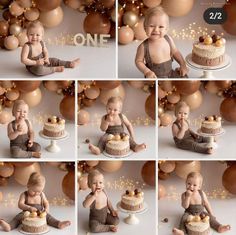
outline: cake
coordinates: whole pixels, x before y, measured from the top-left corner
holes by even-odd
[[[65,120],[56,116],[52,116],[47,119],[48,120],[44,123],[43,130],[43,135],[50,137],[60,137],[64,135],[65,133]]]
[[[143,208],[144,196],[144,194],[141,190],[137,189],[133,190],[135,191],[131,190],[126,190],[126,192],[121,196],[121,200],[120,207],[126,210],[133,211],[137,211]]]
[[[215,66],[219,65],[223,63],[225,59],[225,39],[218,36],[214,34],[213,36],[202,36],[200,37],[198,42],[193,43],[192,56],[192,61],[197,64],[205,66]]]
[[[222,121],[221,117],[214,115],[213,116],[209,116],[205,117],[205,118],[201,123],[201,127],[200,129],[202,133],[211,134],[216,134],[221,132],[222,130],[221,119]]]
[[[210,233],[210,227],[209,220],[209,216],[204,216],[202,217],[198,215],[192,216],[193,215],[189,215],[189,217],[187,219],[187,224],[186,222],[185,226],[187,230],[187,234],[190,235],[209,235]]]
[[[115,135],[109,134],[107,140],[105,148],[106,153],[111,154],[109,155],[114,155],[121,156],[126,154],[130,151],[130,147],[129,136],[125,134],[120,134],[122,135],[117,134]]]
[[[42,212],[38,214],[37,212],[33,212],[25,211],[23,221],[22,219],[22,223],[21,230],[28,233],[33,233],[37,234],[46,232],[48,229],[46,218],[46,212]]]

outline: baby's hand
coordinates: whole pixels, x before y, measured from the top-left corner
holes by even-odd
[[[112,209],[111,213],[114,217],[118,217],[118,215],[117,211],[113,210]]]
[[[189,197],[191,197],[193,193],[191,190],[187,190],[186,192],[186,196]]]
[[[36,65],[44,65],[44,59],[40,59],[36,61]]]
[[[28,142],[28,147],[32,147],[33,146],[33,142],[34,141],[30,140]]]
[[[185,66],[180,66],[179,70],[180,74],[181,77],[185,77],[183,76],[187,75],[188,71],[188,68],[184,65]]]
[[[145,74],[145,78],[157,78],[156,74],[152,71],[151,70],[146,73]]]
[[[22,125],[18,124],[17,127],[17,131],[20,133],[22,133],[23,129]]]
[[[113,117],[111,115],[107,115],[106,120],[106,121],[110,123],[111,122],[113,121]]]
[[[185,121],[187,120],[181,119],[180,124],[181,122],[181,128],[185,131],[187,131],[189,128],[188,123]]]
[[[30,207],[30,212],[37,212],[37,208],[33,207]]]
[[[44,59],[44,63],[49,65],[50,63],[49,59],[47,58],[48,59]]]

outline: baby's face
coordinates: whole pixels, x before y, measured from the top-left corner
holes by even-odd
[[[40,43],[38,42],[42,41],[43,35],[43,29],[40,27],[31,27],[33,28],[29,28],[27,34],[29,42],[33,44],[36,43]]]
[[[28,194],[31,196],[36,196],[41,194],[44,188],[45,184],[38,184],[40,185],[35,185],[33,186],[29,185],[28,188]]]
[[[91,188],[92,192],[96,192],[95,191],[99,192],[103,190],[104,188],[104,178],[102,174],[101,174],[94,176],[92,180]]]
[[[114,116],[119,114],[121,111],[121,103],[119,102],[114,102],[107,104],[106,108],[107,112],[107,114]]]
[[[185,120],[188,118],[189,114],[189,107],[185,106],[181,107],[178,111],[176,115],[178,116],[176,116],[178,120],[184,119]]]
[[[194,192],[198,191],[201,187],[201,179],[200,181],[199,177],[191,177],[187,179],[186,182],[186,189],[188,190],[192,190],[190,191]]]
[[[28,105],[24,104],[20,104],[22,105],[18,105],[15,110],[14,115],[17,120],[26,119],[28,115]]]
[[[163,15],[152,15],[149,19],[145,28],[148,38],[154,40],[162,38],[166,35],[168,28],[168,23],[166,17]]]

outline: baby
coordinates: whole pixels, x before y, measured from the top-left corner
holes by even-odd
[[[89,144],[89,148],[92,153],[98,155],[104,151],[108,135],[111,134],[115,135],[116,134],[124,134],[124,124],[126,127],[130,135],[130,148],[135,152],[141,151],[142,150],[146,148],[146,146],[144,143],[140,144],[136,144],[134,140],[134,132],[132,124],[129,121],[125,115],[121,113],[122,109],[122,99],[119,97],[112,97],[108,99],[108,101],[106,107],[107,114],[102,117],[102,119],[100,129],[106,133],[101,137],[99,141],[98,146],[92,145],[94,144]]]
[[[175,113],[176,119],[172,125],[172,133],[176,147],[186,150],[194,151],[196,152],[209,154],[213,153],[213,148],[211,147],[206,147],[204,143],[203,142],[203,138],[199,136],[192,131],[190,130],[189,125],[188,118],[190,110],[189,106],[184,102],[182,101],[176,105],[175,109]]]
[[[40,174],[35,172],[30,175],[27,185],[28,190],[24,192],[21,194],[18,202],[18,206],[22,211],[13,218],[13,220],[8,223],[5,221],[1,219],[0,221],[0,225],[1,225],[4,231],[8,232],[16,228],[20,225],[22,220],[24,216],[25,211],[34,212],[41,212],[45,211],[47,214],[47,224],[53,227],[57,228],[62,229],[70,225],[72,223],[69,221],[60,221],[56,219],[49,214],[48,215],[49,209],[49,204],[45,195],[43,191],[45,184],[45,178],[44,176]]]
[[[215,217],[213,216],[213,212],[211,208],[210,204],[205,193],[201,190],[202,184],[203,179],[201,174],[197,172],[192,172],[188,174],[186,181],[186,192],[183,193],[181,198],[182,202],[182,206],[185,210],[185,212],[183,216],[182,217],[180,224],[179,229],[175,228],[173,230],[173,234],[176,235],[182,235],[187,234],[186,228],[185,225],[190,214],[191,215],[198,215],[202,217],[209,216],[210,220],[210,226],[216,231],[220,233],[230,230],[230,225],[222,225],[218,222],[217,222]],[[206,208],[207,212],[203,210]]]
[[[41,76],[50,74],[56,72],[62,72],[64,71],[64,67],[67,68],[73,68],[79,65],[80,59],[76,59],[72,61],[63,61],[56,58],[49,58],[48,51],[43,40],[44,33],[44,29],[42,25],[39,21],[35,21],[33,22],[32,22],[28,25],[27,30],[28,42],[23,46],[21,54],[21,62],[26,65],[27,70],[33,74],[37,76]]]
[[[34,141],[34,131],[33,131],[31,122],[28,119],[28,114],[29,108],[27,104],[22,100],[16,100],[14,103],[12,110],[12,113],[15,118],[15,120],[14,120],[8,124],[8,137],[10,140],[10,152],[12,157],[17,158],[29,158],[33,157],[36,158],[40,158],[41,154],[40,152],[41,148],[39,144],[35,142]]]
[[[169,26],[169,18],[168,16],[161,7],[155,7],[149,9],[145,15],[144,26],[146,33],[148,38],[143,42],[139,46],[137,50],[135,61],[137,68],[143,73],[146,78],[166,78],[170,77],[173,78],[182,77],[186,77],[188,70],[184,59],[179,51],[176,47],[173,40],[167,33]],[[173,57],[181,67],[173,71],[172,68],[172,63]]]
[[[110,201],[105,191],[104,190],[104,178],[102,174],[97,170],[93,170],[89,173],[88,178],[88,185],[91,190],[91,192],[85,199],[82,205],[86,208],[90,208],[89,223],[89,227],[92,233],[97,233],[113,231],[111,232],[117,232],[117,226],[119,222],[117,211],[114,210]]]

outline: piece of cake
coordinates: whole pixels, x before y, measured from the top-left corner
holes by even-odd
[[[191,214],[187,219],[187,223],[185,224],[188,234],[189,235],[209,235],[210,233],[210,227],[209,220],[209,216],[206,216],[202,217],[198,215],[192,216]]]
[[[126,154],[129,153],[130,149],[129,135],[120,135],[118,134],[114,135],[110,134],[107,139],[107,144],[106,142],[105,150],[108,154],[112,155],[121,156]]]
[[[48,120],[44,123],[43,130],[43,135],[50,137],[60,137],[64,135],[65,133],[65,120],[56,116],[52,116],[47,119]]]
[[[201,122],[201,127],[200,129],[202,133],[211,134],[216,134],[221,132],[222,130],[222,124],[221,122],[222,118],[218,116],[214,115],[212,116],[208,116],[204,118],[206,119]]]
[[[46,212],[42,212],[38,214],[37,212],[33,212],[31,213],[28,211],[27,210],[24,214],[24,219],[23,217],[22,223],[21,230],[28,233],[32,233],[37,234],[42,233],[48,230],[48,228],[46,218]]]
[[[126,192],[121,196],[121,200],[120,207],[126,210],[133,211],[137,211],[143,208],[144,198],[144,194],[141,190],[137,189],[133,190],[126,190]]]
[[[200,37],[198,42],[193,43],[192,56],[192,61],[197,64],[205,66],[216,66],[222,64],[225,60],[225,39],[218,36],[214,34],[213,36],[202,36]]]

